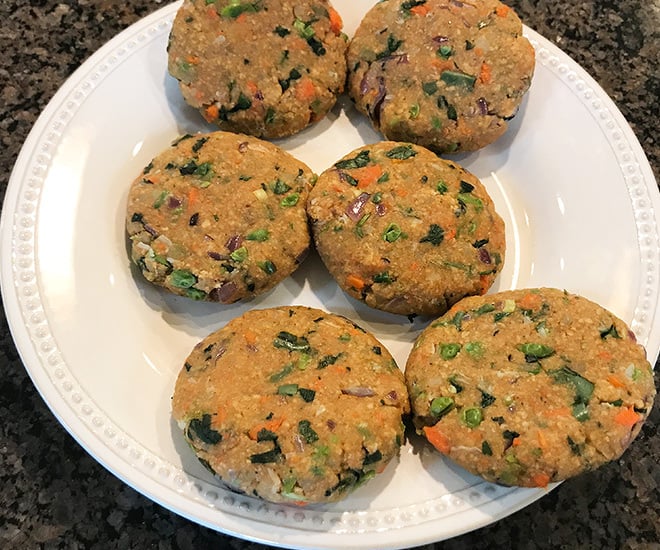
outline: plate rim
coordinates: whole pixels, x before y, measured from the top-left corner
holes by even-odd
[[[188,512],[162,496],[162,484],[139,468],[132,468],[128,476],[122,469],[128,463],[114,450],[104,457],[95,451],[99,442],[107,450],[108,444],[100,437],[93,417],[82,415],[74,410],[75,397],[71,394],[68,399],[53,385],[53,376],[58,377],[55,369],[50,373],[36,347],[36,342],[28,327],[39,323],[31,323],[30,315],[18,296],[20,281],[29,271],[19,269],[21,253],[17,250],[23,242],[20,231],[29,232],[29,213],[25,208],[19,213],[19,192],[30,192],[28,170],[37,155],[49,156],[36,148],[63,105],[72,95],[76,88],[105,60],[116,54],[115,62],[121,63],[121,55],[130,55],[130,50],[122,49],[130,37],[137,37],[141,31],[148,32],[144,43],[160,36],[159,32],[169,27],[168,21],[182,2],[178,1],[160,8],[122,31],[98,49],[67,79],[50,100],[34,124],[18,155],[10,176],[0,219],[0,243],[4,251],[11,251],[11,262],[3,261],[0,273],[0,289],[11,335],[30,378],[53,414],[75,440],[99,463],[125,483],[164,507],[195,522],[230,535],[271,545],[295,548],[305,548],[310,540],[315,540],[322,548],[334,548],[333,541],[354,544],[356,548],[371,548],[376,541],[379,548],[402,548],[399,538],[393,543],[379,539],[377,533],[369,532],[371,540],[365,544],[363,534],[300,530],[279,526],[263,538],[255,531],[245,532],[246,524],[264,525],[262,521],[225,513],[200,502],[194,502],[195,509]],[[635,162],[630,177],[640,177],[646,194],[639,199],[635,199],[629,186],[630,199],[649,201],[653,212],[660,212],[660,194],[651,191],[650,186],[657,183],[636,135],[612,100],[588,73],[560,49],[532,29],[525,27],[525,35],[537,44],[537,60],[545,54],[558,64],[552,71],[568,85],[573,87],[582,82],[586,92],[596,90],[603,111],[610,115],[598,125],[613,123],[614,127],[607,130],[621,132]],[[528,490],[528,495],[515,506],[507,509],[502,514],[484,517],[467,530],[474,530],[499,520],[530,504],[545,494],[544,490]],[[467,531],[456,528],[456,532],[443,534],[441,539],[428,535],[405,539],[405,544],[421,544],[453,537]],[[660,327],[655,332],[650,331],[648,337],[653,345],[646,348],[651,362],[657,361],[660,350]],[[657,218],[651,217],[650,239],[655,241],[655,248],[648,245],[649,252],[659,252]],[[655,280],[655,294],[642,298],[656,307],[651,312],[654,320],[658,317],[658,284]],[[649,220],[635,219],[639,243],[640,230]],[[400,528],[398,532],[417,531],[420,524]],[[226,524],[220,525],[210,517],[219,514]],[[326,543],[318,538],[332,539]],[[57,367],[57,359],[50,367]],[[113,443],[121,447],[119,439]],[[112,62],[107,70],[112,71]]]

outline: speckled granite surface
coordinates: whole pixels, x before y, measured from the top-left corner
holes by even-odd
[[[110,474],[83,451],[57,422],[32,385],[17,354],[3,314],[0,323],[0,548],[54,549],[101,548],[177,549],[208,548],[258,549],[266,547],[226,536],[192,523],[149,501]],[[507,548],[660,548],[660,439],[657,435],[660,413],[657,404],[641,435],[619,461],[567,482],[537,502],[502,521],[445,542],[424,546],[428,549]],[[20,147],[42,109],[65,80],[88,56],[122,29],[163,5],[159,2],[136,0],[36,0],[3,0],[0,4],[0,129],[0,188],[2,197]],[[525,23],[555,43],[584,67],[614,100],[637,134],[658,180],[660,168],[660,149],[658,127],[660,87],[660,2],[636,0],[520,0],[508,2],[519,12]]]

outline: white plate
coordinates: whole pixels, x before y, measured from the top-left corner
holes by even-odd
[[[8,187],[1,222],[3,301],[17,347],[38,390],[60,421],[96,459],[124,481],[161,504],[201,524],[245,538],[288,547],[400,548],[448,538],[498,520],[544,495],[544,490],[505,488],[485,483],[448,463],[425,446],[408,444],[383,474],[337,505],[302,509],[273,505],[232,494],[218,487],[194,459],[170,419],[170,399],[176,375],[184,358],[199,339],[249,308],[294,303],[320,307],[346,315],[376,334],[402,365],[422,322],[376,312],[344,296],[314,257],[269,295],[244,305],[203,304],[167,295],[134,276],[128,261],[123,221],[128,185],[152,157],[182,133],[204,130],[198,115],[183,105],[176,83],[167,75],[165,45],[178,2],[161,9],[120,34],[91,57],[61,88],[36,123],[19,156]],[[606,306],[629,323],[654,363],[660,347],[658,219],[660,200],[652,172],[635,136],[610,99],[587,74],[557,48],[530,29],[524,29],[537,51],[537,68],[532,87],[509,132],[493,146],[457,159],[484,181],[507,225],[508,260],[493,290],[546,285],[580,293]],[[354,147],[381,139],[344,98],[325,121],[279,144],[320,172]],[[346,32],[351,35],[368,4],[337,0],[333,3],[344,16]]]

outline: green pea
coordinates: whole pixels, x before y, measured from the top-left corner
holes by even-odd
[[[483,414],[480,408],[470,408],[468,409],[464,409],[461,415],[461,419],[465,425],[471,428],[475,428],[480,425],[483,420]]]
[[[456,343],[448,343],[446,344],[441,344],[440,349],[440,354],[442,358],[447,360],[452,359],[457,355],[461,348],[461,345]]]

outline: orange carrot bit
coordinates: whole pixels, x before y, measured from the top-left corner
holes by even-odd
[[[617,388],[625,388],[626,384],[617,376],[613,374],[607,376],[606,380],[613,386]]]
[[[518,306],[523,309],[535,309],[541,306],[542,302],[542,297],[538,294],[529,292],[524,295],[518,302]]]
[[[456,238],[457,232],[455,228],[450,228],[445,231],[444,235],[444,239],[447,240],[453,240]]]
[[[515,437],[512,441],[512,446],[516,447],[521,445],[522,442],[520,437]]]
[[[410,264],[409,269],[412,271],[416,271],[420,269],[420,264],[418,261],[414,261]]]
[[[257,334],[253,331],[251,329],[247,329],[244,333],[244,338],[247,344],[247,345],[252,346],[256,344],[257,338]]]
[[[354,288],[356,290],[361,291],[366,286],[366,282],[360,276],[353,274],[349,274],[346,279],[346,284],[350,287]]]
[[[490,65],[486,62],[482,62],[481,68],[479,76],[479,80],[484,84],[489,84],[492,80],[492,69]]]
[[[426,426],[423,428],[424,434],[428,441],[440,452],[444,454],[449,454],[451,450],[451,445],[447,436],[439,429],[438,424],[431,426]]]
[[[408,190],[402,187],[400,187],[396,189],[395,194],[399,197],[406,197],[408,194]]]
[[[617,424],[627,427],[631,427],[638,422],[641,418],[639,414],[634,411],[633,407],[622,407],[620,411],[616,415],[614,419]]]
[[[542,450],[546,450],[548,447],[548,443],[547,439],[543,433],[540,429],[537,433],[537,438],[539,446]]]
[[[608,351],[604,350],[597,353],[597,358],[601,360],[606,362],[611,360],[614,356]]]
[[[249,439],[256,440],[259,432],[263,429],[273,432],[277,431],[284,421],[284,417],[275,417],[270,420],[258,423],[251,428],[248,433]]]
[[[247,14],[248,13],[244,12],[234,19],[237,23],[245,23],[247,20]]]
[[[218,119],[219,115],[219,109],[217,105],[216,104],[212,104],[205,109],[204,113],[204,117],[207,122],[212,122]]]
[[[430,8],[424,4],[418,4],[420,5],[413,6],[409,11],[414,14],[419,16],[423,16],[427,15],[430,11]]]
[[[495,11],[497,16],[502,17],[506,17],[511,9],[507,6],[505,5],[501,5],[497,7]]]
[[[489,275],[483,274],[485,275],[480,275],[480,290],[479,288],[481,295],[482,295],[486,294],[490,288],[492,281],[491,276]]]
[[[351,171],[351,176],[355,178],[358,182],[358,188],[362,189],[376,182],[382,175],[383,171],[381,165],[374,164],[355,169]]]
[[[253,81],[247,81],[246,83],[246,87],[252,96],[256,95],[259,90],[257,84]]]
[[[191,64],[194,65],[198,64],[200,62],[200,58],[197,56],[193,55],[189,55],[188,57],[187,55],[186,61]]]
[[[313,98],[316,94],[316,89],[313,82],[310,78],[305,77],[300,79],[297,84],[295,90],[295,94],[296,98],[300,101],[307,101]]]
[[[341,33],[343,26],[343,21],[340,15],[334,8],[330,7],[329,10],[330,27],[332,31],[335,35],[339,35]]]
[[[551,478],[548,474],[540,472],[533,475],[532,480],[534,486],[545,488],[549,483]]]
[[[571,417],[571,409],[568,407],[559,407],[561,408],[550,409],[545,411],[544,415],[549,418],[567,417]]]
[[[199,195],[200,193],[199,188],[195,187],[191,187],[188,193],[188,199],[187,203],[188,209],[192,209],[196,204],[199,200]]]

